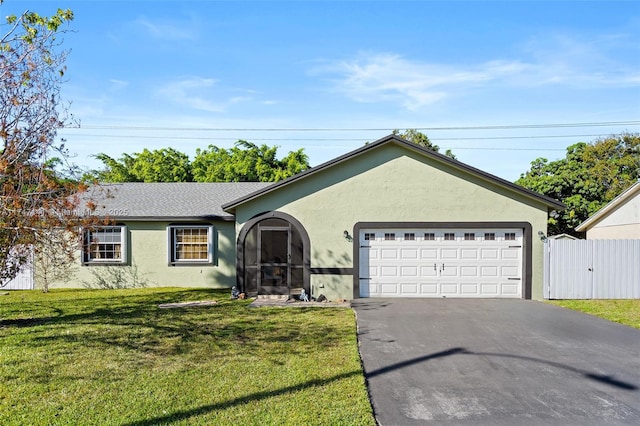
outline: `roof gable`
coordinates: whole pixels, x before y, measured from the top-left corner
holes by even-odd
[[[228,212],[233,212],[236,207],[247,202],[265,195],[298,181],[342,163],[346,162],[385,145],[394,144],[459,170],[477,179],[484,180],[543,204],[549,208],[565,210],[565,205],[554,199],[519,186],[506,180],[478,169],[434,151],[410,142],[395,135],[390,135],[329,161],[265,188],[260,189],[223,205],[223,209]]]
[[[577,232],[584,232],[593,227],[612,214],[635,197],[640,197],[640,180],[628,188],[582,223],[575,228]]]

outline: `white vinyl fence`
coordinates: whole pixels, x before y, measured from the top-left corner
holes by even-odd
[[[35,283],[34,271],[33,252],[30,261],[26,264],[25,264],[16,277],[4,285],[0,285],[0,291],[9,290],[31,290],[35,288],[34,281]]]
[[[545,242],[544,273],[544,297],[548,299],[640,299],[640,240],[556,240],[550,239]]]

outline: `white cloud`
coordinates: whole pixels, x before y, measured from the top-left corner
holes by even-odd
[[[116,91],[124,89],[129,86],[129,82],[127,81],[111,78],[113,79],[108,79],[111,84],[111,89],[112,91]]]
[[[565,84],[572,87],[592,88],[597,87],[623,87],[637,85],[640,81],[640,61],[636,60],[633,64],[633,56],[638,54],[637,40],[630,41],[624,34],[609,34],[585,39],[558,33],[538,36],[527,41],[523,46],[523,54],[528,55],[534,72],[528,76],[534,84]]]
[[[146,33],[155,38],[165,40],[193,40],[196,38],[196,34],[193,30],[194,26],[192,22],[186,21],[176,23],[175,21],[168,22],[154,21],[144,17],[140,17],[134,21],[134,24],[143,29]]]
[[[519,72],[528,66],[517,61],[492,61],[478,66],[458,67],[451,65],[429,63],[409,60],[397,54],[375,53],[371,54],[359,54],[356,58],[319,67],[313,70],[313,74],[332,74],[338,77],[334,79],[335,89],[360,102],[398,101],[407,109],[414,109],[437,102],[449,96],[463,86],[475,86]]]
[[[158,90],[158,93],[173,103],[195,109],[210,112],[224,112],[224,106],[220,103],[213,102],[211,99],[215,99],[211,90],[217,82],[214,78],[189,77],[181,80],[169,82],[163,87]]]
[[[523,45],[520,57],[493,59],[473,64],[438,63],[408,58],[398,54],[374,52],[360,53],[346,60],[326,62],[310,70],[312,75],[328,76],[332,89],[358,102],[366,103],[393,102],[411,110],[439,102],[453,96],[466,96],[474,89],[499,86],[523,89],[554,85],[570,89],[586,89],[637,86],[640,82],[640,67],[627,57],[638,51],[637,47],[630,46],[625,36],[603,36],[598,39],[584,41],[564,35],[545,35],[529,41]],[[626,52],[626,63],[617,56],[618,52]]]
[[[158,94],[173,103],[193,109],[202,111],[219,113],[224,112],[233,105],[241,104],[256,101],[255,96],[258,92],[248,89],[226,88],[219,85],[217,80],[211,78],[195,77],[188,77],[179,80],[167,82],[164,86],[157,90]]]

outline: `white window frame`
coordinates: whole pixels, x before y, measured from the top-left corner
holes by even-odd
[[[127,226],[123,225],[110,225],[106,226],[100,226],[93,229],[85,229],[83,232],[83,241],[82,264],[88,265],[89,264],[126,264],[127,260],[128,252],[127,242],[128,238]],[[104,259],[92,257],[91,242],[95,233],[96,233],[109,228],[114,229],[119,227],[120,233],[120,258],[106,258]],[[106,244],[118,244],[116,243],[103,243]]]
[[[171,225],[167,227],[168,247],[168,261],[170,265],[209,264],[213,264],[214,254],[213,245],[214,239],[214,226],[210,225]],[[178,245],[175,240],[175,231],[181,229],[207,229],[207,259],[185,259],[181,260],[176,258],[176,254]]]

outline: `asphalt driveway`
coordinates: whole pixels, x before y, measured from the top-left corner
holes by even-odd
[[[540,302],[521,300],[387,299],[359,299],[351,302],[357,314],[360,349],[375,415],[380,425],[406,425],[427,424],[450,425],[636,425],[640,424],[640,331],[591,316]]]

